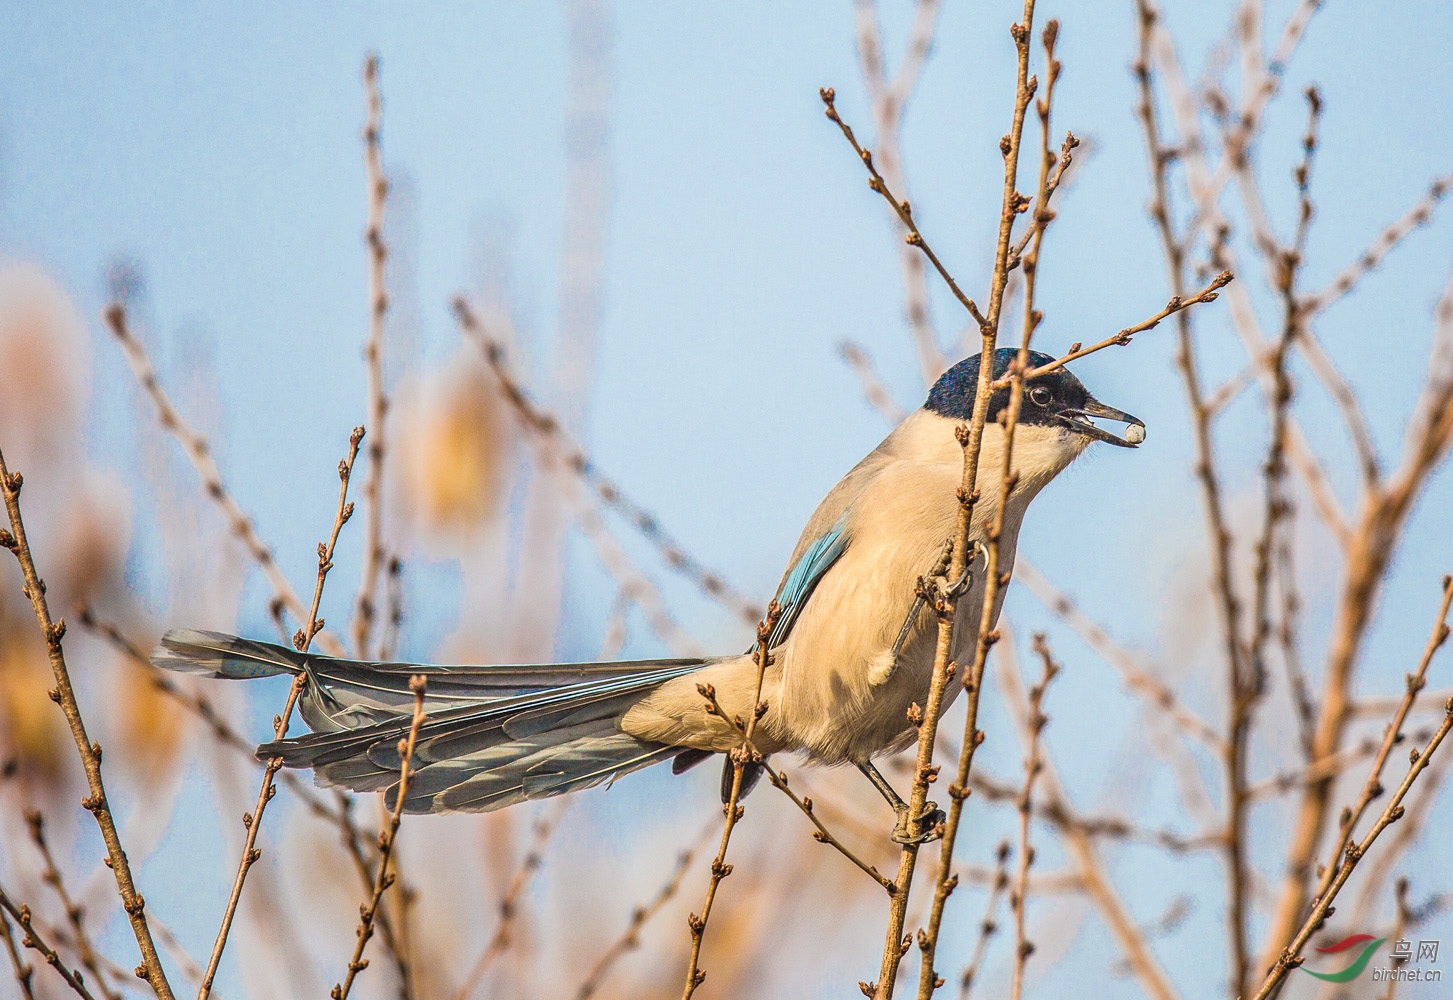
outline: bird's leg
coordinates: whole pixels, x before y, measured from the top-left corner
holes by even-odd
[[[903,845],[924,843],[939,839],[943,835],[940,828],[946,817],[933,801],[925,802],[923,810],[915,817],[910,817],[910,807],[870,761],[858,764],[859,770],[865,775],[893,809],[897,817],[897,822],[891,836],[892,841]],[[920,832],[915,836],[910,833],[915,821]]]
[[[972,567],[980,552],[983,552],[987,562],[987,551],[981,542],[974,540],[969,543],[968,558],[965,559],[963,572],[957,580],[950,582],[945,575],[948,568],[947,561],[942,562],[932,578],[938,600],[942,603],[967,593],[972,585]]]
[[[910,637],[924,607],[932,600],[941,601],[946,588],[939,582],[948,568],[955,541],[951,538],[945,542],[940,556],[934,567],[926,576],[918,578],[914,599],[890,652],[891,661],[887,674],[874,681],[878,684],[886,683],[896,669],[903,649]],[[967,589],[967,569],[963,583]],[[932,590],[928,581],[933,581]]]

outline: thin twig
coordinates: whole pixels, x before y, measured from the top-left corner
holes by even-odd
[[[513,941],[513,934],[521,900],[535,875],[543,864],[546,848],[552,835],[559,825],[563,813],[563,808],[552,815],[542,814],[534,823],[532,839],[524,857],[511,878],[497,906],[498,918],[495,930],[473,963],[463,982],[453,995],[453,1000],[467,1000],[476,991],[495,961],[507,951]]]
[[[706,972],[700,968],[700,956],[705,932],[717,891],[722,880],[730,875],[733,867],[725,861],[733,829],[745,811],[739,804],[746,765],[750,762],[760,764],[760,754],[749,748],[756,725],[768,708],[761,698],[763,680],[771,658],[768,642],[782,611],[775,600],[769,604],[765,617],[758,626],[755,655],[757,674],[752,704],[745,724],[741,727],[742,745],[731,751],[733,774],[728,800],[724,807],[726,818],[719,849],[712,863],[710,880],[700,915],[689,914],[688,923],[691,933],[690,957],[681,1000],[690,1000],[696,989],[706,979]]]
[[[1341,271],[1321,290],[1302,299],[1302,307],[1305,314],[1309,315],[1321,312],[1346,295],[1369,273],[1378,267],[1387,254],[1415,230],[1429,222],[1435,209],[1447,193],[1453,189],[1453,173],[1437,177],[1432,181],[1425,195],[1402,216],[1386,228],[1366,251]]]
[[[31,912],[28,906],[15,904],[4,889],[0,886],[0,906],[20,927],[23,933],[22,945],[38,952],[76,994],[88,1000],[96,1000],[85,985],[82,974],[67,967],[54,948],[49,945],[35,929]],[[29,993],[28,975],[20,980]],[[8,927],[5,937],[9,939]]]
[[[218,743],[236,752],[239,757],[258,767],[266,766],[255,755],[256,744],[233,728],[217,711],[208,698],[184,689],[175,682],[170,674],[155,667],[137,644],[126,637],[115,623],[97,617],[90,606],[83,604],[76,608],[77,621],[83,629],[99,637],[119,653],[147,672],[149,682],[176,704],[200,720]],[[318,791],[291,771],[283,770],[275,777],[316,816],[344,831],[345,841],[362,850],[363,837],[345,819],[344,812],[330,806]]]
[[[1311,912],[1297,934],[1282,952],[1253,999],[1265,1000],[1277,990],[1289,971],[1302,963],[1301,951],[1313,933],[1321,927],[1329,914],[1333,902],[1360,859],[1364,857],[1376,839],[1388,826],[1402,817],[1405,811],[1402,802],[1411,786],[1427,766],[1431,758],[1453,727],[1453,699],[1446,707],[1444,720],[1429,743],[1420,751],[1415,747],[1411,754],[1411,767],[1376,822],[1361,841],[1349,839],[1341,849],[1341,861],[1327,887],[1319,893]]]
[[[851,341],[842,341],[838,347],[838,354],[858,376],[866,399],[870,406],[890,424],[896,425],[906,417],[907,413],[892,396],[873,366],[872,361],[863,347]]]
[[[1353,806],[1344,810],[1340,819],[1337,849],[1342,850],[1371,803],[1386,792],[1380,778],[1392,749],[1403,737],[1402,728],[1418,694],[1426,685],[1427,671],[1436,653],[1448,639],[1451,630],[1446,620],[1453,602],[1453,575],[1443,577],[1442,597],[1437,618],[1416,670],[1405,678],[1406,691],[1390,722],[1361,793]],[[1326,893],[1338,869],[1338,858],[1335,854],[1319,882],[1317,897]]]
[[[502,393],[526,428],[549,447],[562,468],[583,481],[603,503],[618,513],[655,547],[668,568],[690,580],[705,594],[744,620],[754,624],[761,619],[761,608],[727,583],[721,575],[705,567],[662,527],[658,518],[624,493],[615,482],[599,470],[579,445],[571,438],[558,418],[540,406],[509,370],[505,362],[505,346],[492,335],[464,297],[457,295],[452,304],[460,328],[480,349],[500,385]]]
[[[1221,494],[1210,425],[1188,313],[1178,313],[1178,363],[1194,430],[1196,469],[1211,546],[1212,582],[1223,636],[1230,721],[1222,765],[1227,776],[1231,835],[1225,844],[1228,897],[1228,921],[1233,990],[1243,990],[1250,970],[1245,920],[1245,845],[1243,836],[1246,738],[1256,689],[1246,665],[1240,637],[1240,603],[1232,582],[1232,541]],[[1137,114],[1141,121],[1152,175],[1153,195],[1149,210],[1159,232],[1173,293],[1172,304],[1182,297],[1186,276],[1185,251],[1173,228],[1167,173],[1170,158],[1160,136],[1151,76],[1151,41],[1158,17],[1147,0],[1138,0],[1138,49],[1134,70],[1138,91]],[[1224,270],[1212,283],[1229,276]]]
[[[906,230],[905,242],[920,249],[933,266],[958,301],[968,312],[981,329],[989,322],[974,302],[963,292],[919,231],[910,204],[894,195],[874,163],[872,152],[860,145],[852,129],[840,116],[835,105],[835,92],[833,88],[822,88],[819,93],[825,108],[825,115],[838,126],[867,169],[870,189],[880,194],[889,204]],[[1017,142],[1014,150],[1017,155]]]
[[[34,968],[24,960],[17,947],[8,914],[0,908],[0,938],[2,938],[18,984],[25,1000],[36,1000],[33,987]]]
[[[1026,963],[1035,946],[1026,936],[1026,919],[1029,871],[1035,858],[1035,851],[1030,840],[1033,788],[1042,769],[1041,744],[1042,731],[1048,720],[1043,711],[1043,700],[1049,684],[1060,671],[1060,665],[1054,661],[1044,635],[1039,633],[1034,639],[1034,650],[1041,660],[1042,672],[1040,682],[1029,689],[1028,742],[1024,763],[1025,778],[1017,803],[1020,820],[1020,843],[1017,875],[1010,899],[1015,925],[1015,947],[1011,988],[1011,1000],[1021,1000]]]
[[[284,763],[281,757],[275,757],[267,761],[255,808],[243,816],[246,835],[232,889],[217,934],[197,1000],[208,1000],[249,871],[261,856],[261,850],[255,847],[265,810],[277,790],[273,779]],[[328,541],[319,543],[317,551],[317,574],[311,606],[307,613],[307,627],[299,629],[293,641],[299,652],[306,652],[324,624],[318,613],[325,581],[332,566],[335,548],[343,526],[353,514],[353,503],[347,500],[349,482],[365,429],[361,426],[352,430],[347,457],[339,462],[338,471],[340,483],[336,514]],[[286,735],[294,709],[307,683],[307,673],[300,671],[294,678],[282,713],[274,717],[274,738],[281,741]]]
[[[1231,282],[1234,276],[1230,270],[1219,272],[1201,291],[1187,297],[1177,294],[1172,296],[1165,307],[1153,316],[1087,347],[1076,344],[1064,355],[1042,366],[1029,369],[1023,377],[1027,381],[1058,370],[1071,362],[1111,347],[1128,345],[1136,334],[1155,328],[1162,320],[1182,312],[1194,305],[1215,301],[1219,296],[1219,290]],[[1009,385],[1009,376],[1005,376],[995,383],[996,389]]]
[[[425,718],[424,702],[427,683],[427,675],[417,674],[410,678],[409,687],[414,696],[414,708],[408,736],[399,741],[398,748],[401,758],[399,781],[395,787],[396,800],[387,825],[379,834],[379,866],[371,897],[361,909],[361,918],[357,931],[355,947],[342,983],[335,985],[329,993],[333,1000],[347,1000],[358,973],[369,965],[364,953],[374,931],[374,925],[384,892],[394,883],[394,876],[389,870],[405,806],[411,773],[410,768],[420,728]]]
[[[368,210],[364,235],[368,250],[369,328],[364,353],[368,409],[366,425],[373,429],[369,437],[367,472],[362,491],[364,518],[361,580],[351,626],[351,641],[355,655],[366,659],[371,655],[368,646],[376,614],[378,578],[385,562],[382,538],[382,487],[385,453],[385,418],[389,404],[384,375],[384,341],[389,300],[385,279],[385,268],[388,252],[383,230],[389,183],[383,169],[380,140],[382,121],[382,102],[378,82],[379,60],[375,52],[365,58],[363,73],[367,117],[362,131]]]
[[[1087,837],[1150,844],[1177,854],[1186,854],[1220,847],[1225,840],[1223,831],[1188,836],[1171,829],[1144,827],[1122,816],[1110,815],[1084,815],[1070,810],[1065,803],[1055,800],[1032,802],[1032,813],[1059,831],[1072,831]],[[1018,806],[1022,788],[981,773],[971,776],[971,788],[990,803]]]
[[[647,923],[677,894],[694,858],[715,831],[718,821],[714,817],[677,857],[672,873],[653,898],[647,903],[634,908],[625,931],[601,954],[575,994],[575,1000],[589,1000],[597,991],[615,965],[624,955],[640,946],[639,934]]]
[[[44,882],[51,886],[62,906],[71,929],[74,947],[82,966],[93,978],[102,994],[109,1000],[118,1000],[119,995],[109,987],[98,963],[98,954],[84,924],[85,908],[75,901],[67,889],[61,871],[56,863],[44,830],[44,817],[37,809],[26,809],[24,816],[32,841],[41,855],[44,866],[41,877]]]
[[[996,851],[996,861],[993,881],[987,896],[983,916],[978,925],[978,932],[970,959],[960,976],[959,1000],[970,1000],[972,986],[984,962],[991,939],[998,930],[997,913],[1000,902],[1009,885],[1009,877],[1007,866],[1010,853],[1010,842],[1006,839],[1001,841]]]
[[[259,537],[251,520],[243,511],[224,483],[207,439],[185,422],[162,387],[141,342],[130,332],[124,305],[116,301],[105,309],[105,319],[138,383],[156,406],[160,426],[178,441],[198,476],[207,495],[221,511],[232,534],[236,537],[267,579],[274,596],[269,609],[274,618],[280,618],[284,606],[300,624],[304,623],[307,610],[297,592],[279,566],[272,551]],[[331,655],[344,656],[343,646],[333,634],[325,632],[319,638],[320,645]]]
[[[23,523],[19,501],[24,478],[18,473],[11,474],[0,452],[0,482],[11,530],[0,529],[0,547],[9,548],[16,557],[25,580],[23,592],[30,601],[47,649],[56,685],[49,695],[62,709],[81,758],[90,794],[80,803],[96,820],[107,851],[107,862],[115,876],[118,890],[143,960],[136,974],[147,981],[160,1000],[173,1000],[173,993],[164,972],[146,920],[144,899],[135,887],[131,869],[118,833],[101,774],[102,747],[88,736],[73,689],[62,646],[66,628],[64,620],[52,621],[45,595],[45,586],[37,572]]]
[[[917,0],[909,38],[900,65],[890,82],[885,71],[882,40],[875,0],[856,0],[857,52],[875,128],[876,157],[887,186],[908,196],[900,146],[902,126],[907,104],[915,90],[933,41],[939,6],[938,0]],[[904,306],[925,386],[933,383],[947,366],[929,311],[929,297],[922,255],[909,241],[899,246],[899,263],[904,289]],[[891,216],[895,232],[906,233],[895,203]]]
[[[1310,196],[1310,177],[1317,145],[1322,105],[1320,95],[1314,86],[1305,91],[1308,104],[1308,127],[1303,139],[1304,157],[1294,171],[1299,194],[1298,224],[1291,247],[1281,253],[1277,285],[1283,299],[1283,329],[1275,350],[1280,355],[1271,362],[1278,374],[1272,409],[1272,439],[1266,467],[1266,503],[1262,544],[1276,552],[1257,551],[1255,611],[1256,628],[1253,634],[1252,661],[1256,665],[1259,641],[1264,643],[1272,626],[1268,609],[1273,575],[1281,597],[1277,633],[1291,700],[1297,716],[1299,734],[1304,755],[1311,758],[1316,713],[1300,661],[1297,638],[1300,603],[1296,588],[1296,567],[1292,549],[1296,509],[1289,491],[1283,489],[1287,420],[1292,392],[1286,369],[1286,348],[1293,343],[1317,343],[1315,338],[1298,336],[1302,331],[1297,286],[1315,208]],[[1376,482],[1377,474],[1375,454],[1366,453],[1362,464]],[[1360,413],[1349,391],[1345,406],[1354,416],[1349,426],[1354,426]]]
[[[1420,790],[1399,824],[1397,832],[1392,839],[1380,852],[1366,875],[1352,914],[1351,926],[1365,926],[1372,920],[1376,899],[1404,856],[1420,839],[1434,804],[1439,800],[1444,781],[1453,767],[1453,758],[1446,755],[1439,757],[1429,768],[1427,776],[1419,783]]]
[[[353,797],[341,791],[336,791],[337,805],[335,824],[339,829],[341,843],[350,858],[366,892],[372,890],[374,858],[365,853],[365,839],[354,822],[352,813]],[[385,948],[393,957],[400,985],[401,1000],[407,1000],[413,994],[411,967],[407,953],[400,940],[401,934],[396,934],[387,896],[376,915],[374,923]],[[406,901],[410,898],[412,891],[402,878],[397,877],[396,865],[396,882],[399,900],[398,913],[401,925],[406,926]],[[373,855],[377,856],[377,839],[371,845]],[[281,775],[286,778],[292,775],[285,770]]]
[[[831,846],[876,882],[891,895],[896,891],[896,884],[881,874],[877,869],[860,858],[833,835],[814,810],[814,803],[810,797],[797,795],[790,787],[786,771],[777,771],[751,741],[740,718],[729,716],[717,700],[713,686],[709,684],[697,684],[698,691],[707,702],[707,714],[719,717],[731,724],[742,737],[746,749],[751,752],[753,759],[761,758],[761,765],[770,783],[790,799],[815,827],[813,836],[816,841]]]
[[[1002,545],[1010,497],[1019,479],[1013,468],[1013,452],[1032,337],[1042,317],[1034,308],[1034,291],[1043,232],[1053,217],[1046,202],[1050,164],[1050,116],[1052,91],[1061,67],[1054,54],[1059,22],[1050,20],[1042,33],[1047,61],[1048,87],[1037,108],[1042,126],[1041,157],[1032,248],[1022,264],[1025,273],[1024,316],[1020,349],[1009,369],[1009,405],[999,418],[1002,426],[1001,463],[998,473],[998,501],[987,529],[982,601],[972,663],[962,681],[969,696],[964,730],[939,852],[938,876],[926,925],[917,936],[921,958],[917,1000],[928,1000],[944,981],[934,966],[943,912],[957,881],[951,876],[953,852],[967,794],[974,755],[984,736],[977,723],[983,676],[989,652],[1001,637],[994,629],[1000,593],[1009,584],[1010,572]],[[994,360],[1011,261],[1010,257],[1015,219],[1030,203],[1016,188],[1025,114],[1039,84],[1028,74],[1035,2],[1025,0],[1021,21],[1010,29],[1017,52],[1017,84],[1011,131],[999,143],[1005,162],[1003,197],[987,320],[981,327],[981,350],[973,420],[966,434],[960,426],[959,440],[965,451],[965,470],[960,492],[960,509],[949,579],[958,579],[966,564],[971,507],[978,494],[978,467],[989,402],[995,390]],[[939,769],[931,764],[941,693],[954,671],[950,664],[957,599],[939,602],[939,663],[937,656],[920,732],[913,804],[915,815]],[[890,1000],[896,969],[885,958],[876,1000]],[[912,874],[905,847],[899,877]],[[1073,147],[1073,136],[1065,140],[1064,157]],[[899,882],[906,903],[908,882]]]
[[[1299,769],[1283,771],[1249,786],[1245,794],[1250,802],[1285,794],[1313,783],[1341,775],[1360,762],[1373,758],[1380,750],[1383,741],[1370,736],[1352,745],[1344,747],[1328,757],[1318,759]],[[1424,740],[1431,737],[1432,728],[1412,731],[1413,739]]]
[[[1045,752],[1039,785],[1044,800],[1043,815],[1056,826],[1079,888],[1099,913],[1129,968],[1147,995],[1155,1000],[1175,1000],[1176,992],[1168,976],[1157,960],[1145,934],[1116,888],[1099,853],[1096,834],[1074,811],[1050,754]],[[1028,703],[1021,685],[1015,645],[1007,625],[994,675],[1003,699],[1010,712],[1023,743],[1028,741]],[[1015,790],[1007,785],[1005,798],[1012,801]],[[1031,889],[1038,891],[1035,882],[1031,879]],[[981,778],[974,783],[980,788]]]
[[[1218,416],[1256,379],[1256,369],[1254,365],[1247,365],[1205,396],[1205,404],[1208,414],[1213,417]]]
[[[1051,611],[1074,630],[1085,642],[1119,673],[1127,688],[1172,721],[1180,731],[1218,753],[1224,749],[1224,740],[1216,730],[1192,711],[1177,697],[1172,689],[1141,666],[1136,655],[1113,640],[1106,631],[1087,615],[1070,596],[1056,586],[1033,564],[1022,555],[1016,555],[1016,580],[1024,585]]]

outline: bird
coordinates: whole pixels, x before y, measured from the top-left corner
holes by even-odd
[[[177,628],[166,633],[150,657],[157,667],[226,679],[303,674],[300,714],[312,732],[263,744],[256,756],[311,770],[318,785],[384,794],[388,809],[397,808],[403,762],[400,741],[410,730],[415,700],[410,678],[425,675],[424,718],[416,738],[402,809],[412,813],[481,812],[588,788],[670,759],[677,774],[722,752],[724,802],[732,779],[732,751],[743,744],[734,720],[757,709],[758,652],[713,657],[518,665],[439,665],[342,659],[217,632]],[[930,801],[916,816],[872,762],[917,740],[912,710],[926,701],[935,655],[937,620],[918,581],[928,577],[959,593],[944,710],[962,687],[962,664],[971,660],[984,598],[988,532],[1000,501],[999,490],[986,488],[972,510],[964,578],[943,580],[957,520],[964,454],[955,431],[973,418],[981,361],[979,354],[957,362],[935,381],[923,406],[905,418],[828,492],[805,525],[774,598],[760,702],[766,704],[753,733],[753,748],[764,757],[794,751],[816,764],[856,766],[896,812],[893,841],[916,844],[937,835],[942,812]],[[1007,498],[999,549],[1000,566],[1012,567],[1022,520],[1033,497],[1097,441],[1134,449],[1145,437],[1145,423],[1098,400],[1062,365],[1025,382],[1012,451],[1013,487]],[[1010,403],[1008,386],[989,397],[979,468],[1001,469],[1006,434],[999,418]],[[1019,351],[1003,347],[992,354],[992,377],[1003,379]],[[749,790],[762,766],[750,761],[740,792]],[[1127,425],[1124,438],[1094,423],[1095,418]],[[1030,351],[1029,365],[1043,368],[1055,359]],[[999,587],[992,616],[996,621],[1007,589]]]

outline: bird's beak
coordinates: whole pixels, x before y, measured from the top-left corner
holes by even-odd
[[[1134,416],[1104,404],[1092,398],[1082,409],[1067,409],[1060,412],[1059,420],[1071,429],[1092,439],[1106,442],[1117,446],[1132,448],[1137,447],[1145,436],[1145,424]],[[1091,416],[1127,424],[1126,438],[1122,438],[1092,423]]]

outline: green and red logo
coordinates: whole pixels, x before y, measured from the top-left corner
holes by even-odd
[[[1376,948],[1384,942],[1387,938],[1375,938],[1369,934],[1356,934],[1348,937],[1332,945],[1314,949],[1320,954],[1339,954],[1361,946],[1360,952],[1354,961],[1339,972],[1325,973],[1314,971],[1303,966],[1303,970],[1314,977],[1328,982],[1341,983],[1349,982],[1364,972]]]

